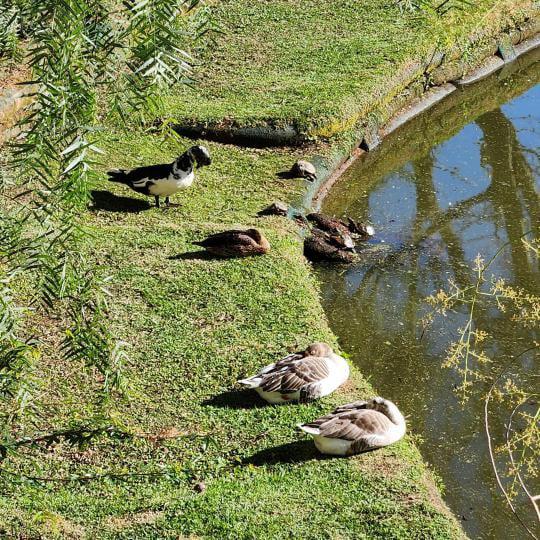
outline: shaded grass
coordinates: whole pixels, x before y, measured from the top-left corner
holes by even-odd
[[[460,534],[453,520],[437,508],[438,502],[430,496],[421,458],[408,439],[382,451],[349,459],[324,459],[315,452],[313,445],[296,431],[295,424],[314,418],[334,405],[373,394],[367,382],[354,369],[351,381],[337,393],[313,404],[269,406],[235,388],[235,381],[280,356],[318,339],[336,344],[318,300],[318,289],[310,268],[301,255],[301,242],[294,224],[282,218],[255,218],[255,212],[276,198],[291,199],[303,187],[303,181],[278,181],[274,176],[296,156],[286,151],[250,151],[210,144],[215,165],[201,170],[192,189],[174,198],[184,205],[178,209],[118,213],[111,207],[89,210],[84,219],[93,233],[84,250],[98,272],[113,275],[110,325],[129,345],[130,360],[125,370],[130,397],[107,404],[108,413],[132,437],[118,442],[102,437],[85,450],[58,444],[9,460],[8,467],[35,476],[64,479],[60,482],[25,482],[18,487],[2,485],[8,497],[1,500],[0,532],[8,537],[107,538],[179,538],[185,537],[242,538],[455,538]],[[48,413],[41,428],[64,425],[96,413],[96,374],[46,355],[41,375],[43,404]],[[194,249],[191,241],[234,224],[259,226],[272,243],[272,252],[264,257],[236,260],[177,257]],[[100,144],[106,151],[106,163],[119,166],[171,157],[189,142],[136,134],[108,137]],[[143,198],[99,177],[92,189],[144,202]],[[68,480],[75,475],[90,475],[93,480]],[[203,494],[193,490],[196,483],[205,482]]]

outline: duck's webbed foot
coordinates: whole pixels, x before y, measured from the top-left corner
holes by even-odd
[[[176,203],[172,203],[171,204],[169,196],[165,198],[165,203],[168,208],[178,207],[181,206],[180,204]]]

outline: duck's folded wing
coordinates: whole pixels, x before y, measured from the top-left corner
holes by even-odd
[[[258,375],[262,375],[279,371],[286,367],[292,365],[296,361],[304,357],[298,353],[292,353],[288,355],[272,364],[267,365],[258,372]]]
[[[290,393],[298,391],[307,385],[317,383],[325,379],[329,376],[330,372],[327,359],[321,357],[310,356],[296,360],[291,360],[284,365],[278,366],[271,372],[264,374],[261,388],[267,392],[274,391],[285,393]]]
[[[357,401],[342,405],[337,407],[331,414],[326,416],[332,416],[342,412],[351,411],[361,409],[365,409],[368,402],[365,400],[357,400]]]
[[[236,230],[231,230],[219,233],[213,234],[209,236],[201,242],[196,243],[205,246],[212,246],[225,244],[246,245],[246,246],[255,244],[254,240],[250,236],[246,235],[244,231]]]
[[[346,232],[348,229],[347,225],[342,221],[336,218],[331,218],[322,214],[318,213],[311,213],[306,216],[309,221],[316,223],[319,228],[325,231],[338,232]]]
[[[315,429],[319,429],[322,425],[338,417],[342,413],[350,412],[352,410],[364,408],[367,404],[367,401],[362,400],[346,404],[338,407],[328,414],[318,418],[317,419],[303,425],[307,427]]]
[[[342,439],[352,441],[357,441],[383,435],[392,427],[391,421],[383,414],[377,411],[370,409],[360,409],[349,412],[345,412],[337,415],[329,415],[331,418],[318,426],[320,430],[320,435],[325,437]]]
[[[124,171],[126,180],[130,182],[136,182],[144,180],[150,180],[154,181],[167,178],[170,173],[171,168],[170,164],[160,164],[156,165],[144,166],[129,170]]]

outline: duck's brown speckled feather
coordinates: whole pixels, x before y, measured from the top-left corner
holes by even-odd
[[[209,235],[207,238],[200,242],[194,242],[198,245],[205,247],[211,247],[221,245],[225,242],[241,245],[256,245],[256,241],[251,236],[240,230],[231,230]]]
[[[320,434],[325,437],[332,438],[336,438],[353,441],[373,435],[383,435],[392,428],[393,424],[386,416],[378,411],[370,409],[361,409],[356,411],[342,413],[338,416],[331,419],[320,426]]]
[[[267,392],[277,391],[283,393],[291,393],[299,390],[311,383],[317,383],[329,376],[329,371],[328,364],[324,358],[312,356],[304,357],[306,358],[283,360],[277,363],[273,369],[263,375],[260,387]]]

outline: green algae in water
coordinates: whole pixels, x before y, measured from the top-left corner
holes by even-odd
[[[342,344],[381,394],[395,401],[409,417],[409,431],[419,435],[421,451],[445,482],[445,498],[472,538],[521,539],[525,534],[508,510],[491,470],[484,431],[482,397],[490,383],[478,384],[475,395],[463,408],[454,390],[461,380],[453,370],[442,367],[446,349],[466,320],[463,312],[451,313],[422,334],[421,319],[428,309],[424,298],[447,285],[450,278],[463,288],[473,283],[472,265],[478,253],[488,260],[502,245],[507,244],[488,272],[537,295],[540,281],[538,262],[526,250],[520,238],[528,231],[540,236],[540,208],[537,195],[540,182],[540,70],[539,55],[536,51],[476,85],[453,93],[449,98],[389,136],[378,150],[365,155],[334,187],[324,202],[324,212],[370,221],[377,230],[376,240],[390,246],[392,254],[382,260],[364,261],[345,270],[319,267],[323,290],[323,301],[332,326]],[[498,311],[478,310],[476,326],[490,330],[495,339],[490,351],[498,369],[514,355],[530,346],[536,337],[533,331],[520,330]],[[519,359],[518,371],[523,388],[532,392],[537,388],[538,366],[532,352]],[[493,408],[491,421],[495,445],[503,442],[504,425],[510,411]],[[518,502],[518,510],[534,524],[534,515],[524,499]],[[529,480],[532,493],[540,492],[539,480]]]

